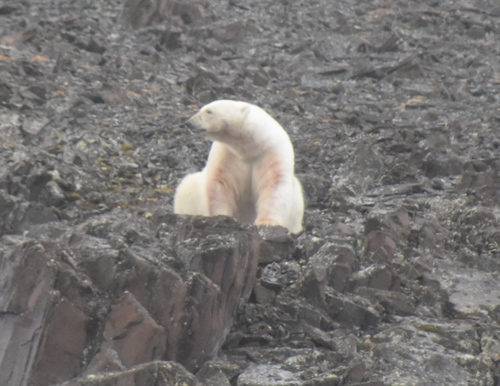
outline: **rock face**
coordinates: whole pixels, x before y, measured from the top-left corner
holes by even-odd
[[[423,1],[249,1],[96,0],[91,2],[5,2],[0,7],[0,385],[129,385],[394,385],[470,385],[495,386],[500,384],[500,158],[500,61],[500,11],[497,0]],[[308,198],[303,234],[290,237],[282,227],[257,229],[226,218],[202,219],[172,215],[173,190],[184,175],[204,167],[210,144],[181,126],[198,106],[222,98],[244,100],[263,107],[284,126],[295,146],[296,170]]]
[[[2,341],[0,381],[4,385],[50,385],[82,374],[93,375],[101,372],[125,370],[154,360],[171,360],[179,362],[192,372],[217,353],[232,325],[233,315],[239,301],[248,298],[254,282],[258,259],[258,234],[254,228],[246,228],[227,218],[179,218],[170,214],[159,215],[148,223],[127,225],[130,220],[114,213],[98,220],[94,219],[78,231],[70,231],[53,240],[43,239],[38,242],[16,239],[2,261]],[[140,240],[115,240],[108,237],[114,225],[122,229],[112,236],[131,231],[143,233]]]

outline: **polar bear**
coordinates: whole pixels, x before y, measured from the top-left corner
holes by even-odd
[[[258,106],[239,101],[217,100],[201,108],[187,123],[194,130],[200,131],[203,136],[213,142],[205,168],[200,172],[188,175],[180,183],[174,196],[174,213],[182,214],[209,216],[223,215],[232,216],[243,223],[254,223],[258,226],[271,225],[280,225],[286,227],[291,233],[299,233],[302,229],[304,202],[302,187],[299,181],[294,175],[294,150],[288,135],[279,123]]]

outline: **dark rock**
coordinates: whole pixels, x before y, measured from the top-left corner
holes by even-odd
[[[342,293],[346,288],[347,284],[353,272],[358,269],[358,262],[353,250],[347,246],[343,245],[338,245],[330,243],[326,243],[318,252],[311,257],[306,269],[312,270],[323,285],[327,285],[336,290]]]
[[[94,375],[76,379],[62,383],[61,386],[119,386],[127,384],[134,385],[153,385],[162,386],[179,385],[194,386],[198,384],[195,377],[180,365],[174,362],[168,362],[155,361],[136,366],[132,369],[121,372],[113,372],[105,374]]]
[[[198,99],[204,103],[214,99],[216,94],[215,89],[218,85],[219,81],[216,76],[212,73],[205,71],[200,71],[199,73],[193,76],[186,80],[186,88],[189,94]]]
[[[7,15],[12,13],[16,11],[18,8],[14,6],[6,5],[4,5],[0,7],[0,15]]]
[[[163,46],[169,50],[173,50],[179,48],[181,45],[180,39],[181,31],[180,29],[172,27],[172,28],[165,30],[162,34],[160,40],[160,45]]]
[[[379,231],[372,232],[366,237],[365,254],[369,260],[375,263],[388,263],[392,262],[397,246],[395,242],[387,233]]]
[[[231,368],[220,363],[212,361],[207,361],[202,367],[196,374],[197,379],[201,384],[209,386],[231,386],[230,382],[231,376],[237,374],[233,371],[240,369],[238,367],[234,366]]]
[[[262,285],[259,279],[255,284],[253,290],[253,294],[257,303],[272,304],[276,296],[276,292],[270,288],[266,288],[266,286]],[[275,286],[275,281],[267,279],[266,285],[272,288]],[[277,288],[281,288],[281,286],[277,284]]]
[[[19,225],[19,229],[28,230],[32,225],[45,224],[50,222],[54,222],[59,220],[57,213],[51,208],[49,208],[40,204],[32,203],[26,209],[24,213],[21,223]]]
[[[9,260],[4,262],[2,269],[3,284],[1,303],[3,317],[0,320],[6,338],[0,352],[0,381],[5,384],[25,384],[48,385],[76,376],[79,370],[81,357],[89,339],[88,330],[91,317],[84,307],[95,295],[94,289],[86,283],[69,267],[61,262],[60,257],[61,251],[54,243],[28,243],[19,249],[13,250]],[[60,276],[73,279],[73,291],[69,291],[58,280]],[[28,337],[32,342],[28,345],[18,344]]]
[[[82,358],[86,355],[90,363],[86,371],[90,374],[100,371],[121,370],[164,357],[174,359],[194,369],[217,352],[230,328],[235,308],[239,301],[248,297],[254,281],[258,258],[258,243],[256,231],[250,232],[225,218],[207,219],[190,218],[179,224],[178,244],[179,252],[196,272],[190,274],[186,281],[161,263],[135,254],[132,249],[116,253],[110,244],[99,242],[91,244],[92,238],[74,235],[70,238],[69,251],[62,251],[54,244],[26,244],[19,259],[11,259],[3,269],[5,289],[1,304],[9,318],[1,319],[12,340],[3,347],[15,351],[22,367],[12,365],[9,356],[2,355],[1,367],[5,382],[19,383],[23,380],[37,379],[38,384],[47,384],[73,377],[80,371]],[[23,330],[19,323],[42,333],[27,350],[14,346]],[[220,232],[217,241],[210,249],[207,243],[201,248],[194,240],[204,240],[193,235],[208,232],[214,243],[218,228]],[[107,316],[97,314],[99,307],[89,308],[90,304],[106,304],[113,306]],[[74,270],[78,261],[85,262],[89,276],[76,274]],[[94,264],[86,263],[86,255],[92,256]],[[100,292],[109,294],[105,299],[98,298]],[[75,258],[62,258],[73,253]],[[38,283],[35,288],[27,283]],[[88,336],[91,323],[92,336]],[[160,292],[166,297],[156,297]],[[24,363],[31,363],[27,369]]]
[[[263,268],[259,277],[259,282],[262,287],[267,288],[273,290],[278,290],[295,283],[300,276],[300,266],[295,262],[286,262],[282,264],[272,263],[267,265]]]
[[[355,293],[366,298],[373,299],[373,303],[378,302],[384,307],[386,313],[392,315],[394,314],[404,316],[414,315],[416,311],[416,307],[407,296],[400,292],[391,291],[360,287],[355,292]]]
[[[170,9],[168,14],[166,15],[175,21],[179,24],[182,24],[200,26],[206,23],[206,19],[204,15],[204,10],[201,4],[195,2],[193,3],[177,1],[170,1]]]
[[[348,289],[351,291],[356,288],[361,287],[366,287],[384,290],[394,289],[398,289],[401,280],[389,265],[371,265],[371,266],[355,273],[350,280]]]
[[[93,373],[99,372],[103,370],[118,370],[122,368],[111,369],[106,365],[108,353],[110,352],[115,353],[117,361],[125,368],[130,368],[138,364],[156,360],[161,358],[166,350],[167,339],[164,328],[157,324],[142,305],[135,298],[131,293],[125,292],[122,298],[114,305],[112,310],[108,317],[103,333],[104,341],[101,346],[99,355],[94,358],[92,363],[89,368],[88,372]]]
[[[305,195],[305,200],[308,207],[315,207],[319,206],[323,203],[324,199],[327,194],[330,187],[330,182],[318,175],[304,174],[298,174],[297,177],[301,182]]]
[[[362,381],[365,375],[366,370],[366,366],[362,363],[358,363],[351,366],[350,367],[347,371],[346,375],[346,379],[348,384],[358,383]]]
[[[259,234],[262,240],[259,249],[260,251],[259,264],[267,264],[274,261],[281,261],[291,256],[293,256],[295,248],[295,243],[293,237],[289,234],[287,229],[282,227],[264,227],[259,229]]]
[[[13,93],[11,87],[9,87],[9,85],[5,83],[1,83],[0,86],[0,102],[1,104],[5,104],[9,103]]]
[[[381,3],[353,1],[279,2],[139,0],[96,2],[13,2],[0,6],[0,264],[0,384],[11,386],[77,384],[142,386],[152,384],[276,384],[275,376],[297,385],[384,384],[498,385],[500,236],[498,205],[500,198],[498,112],[499,7],[494,0],[450,2],[422,1],[415,8],[400,0]],[[183,176],[204,167],[211,143],[179,126],[204,103],[223,98],[242,100],[262,106],[286,129],[294,145],[295,167],[307,200],[303,233],[294,236],[276,227],[256,229],[227,218],[205,219],[172,215],[173,192]]]
[[[16,232],[19,230],[19,225],[23,218],[27,208],[27,205],[22,203],[22,200],[8,194],[4,190],[0,190],[0,234]]]
[[[327,308],[332,319],[345,326],[355,325],[364,328],[375,325],[381,318],[380,312],[368,301],[362,298],[349,298],[339,294],[330,294],[326,296]]]
[[[218,41],[222,43],[241,43],[248,33],[253,30],[251,22],[236,21],[232,23],[212,30],[212,34],[214,38]]]
[[[461,187],[472,192],[482,199],[488,202],[495,202],[499,196],[498,192],[498,188],[500,185],[500,180],[496,172],[492,170],[490,170],[483,172],[466,172],[462,175],[461,182]]]
[[[461,173],[463,169],[460,160],[454,159],[441,160],[430,157],[423,162],[422,168],[427,177],[431,178],[452,175],[456,175]]]
[[[319,328],[313,326],[309,326],[306,322],[304,325],[305,329],[305,332],[312,341],[319,347],[325,347],[331,349],[336,349],[336,343],[334,339],[331,334],[324,331]]]
[[[205,23],[205,19],[203,9],[200,4],[166,0],[127,0],[125,4],[122,16],[122,20],[126,25],[130,25],[135,29],[161,22],[167,20],[172,23],[178,25],[188,24],[201,25]]]
[[[486,31],[487,32],[483,26],[474,25],[476,26],[472,26],[467,32],[467,34],[470,38],[475,39],[480,39],[482,38],[486,35]]]
[[[437,219],[431,219],[423,223],[418,231],[418,245],[422,248],[429,250],[433,250],[438,249],[442,246],[442,242],[444,238],[445,234],[442,226]]]
[[[158,22],[164,18],[163,12],[168,6],[169,1],[161,0],[160,1],[154,0],[127,0],[123,10],[122,19],[126,25],[130,25],[136,29],[150,24],[154,22]]]

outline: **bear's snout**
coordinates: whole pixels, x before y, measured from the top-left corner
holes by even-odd
[[[201,134],[205,132],[205,129],[201,127],[200,126],[197,122],[192,119],[196,117],[193,117],[184,123],[184,124],[187,128],[197,134]]]

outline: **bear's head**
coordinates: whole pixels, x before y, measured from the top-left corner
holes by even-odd
[[[234,141],[240,141],[246,137],[249,133],[244,132],[245,121],[250,108],[248,103],[226,100],[218,100],[204,106],[192,117],[186,123],[196,131],[202,131],[201,134],[209,140],[230,143]]]

